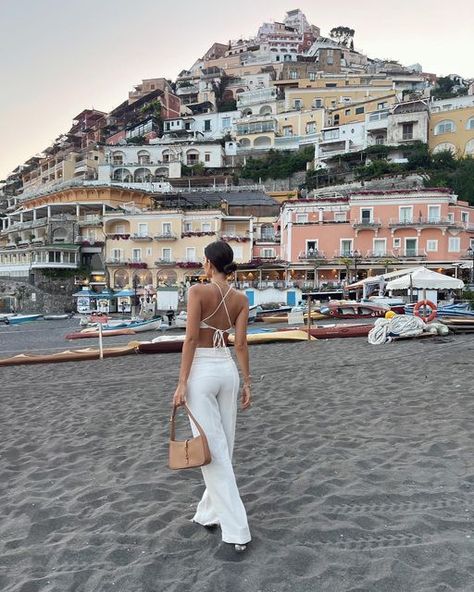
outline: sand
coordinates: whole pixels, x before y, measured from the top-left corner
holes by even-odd
[[[166,469],[169,403],[177,375],[179,354],[136,356],[108,360],[1,369],[0,396],[0,591],[5,592],[222,592],[441,592],[474,590],[474,535],[472,522],[474,479],[474,408],[472,359],[474,340],[469,335],[371,346],[363,339],[260,345],[251,348],[252,372],[255,378],[253,409],[239,413],[234,464],[253,537],[247,553],[239,555],[220,541],[220,531],[212,532],[189,522],[203,489],[200,470],[176,472]],[[12,336],[7,345],[1,333],[1,351],[18,348]]]

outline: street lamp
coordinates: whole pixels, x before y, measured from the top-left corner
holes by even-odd
[[[358,278],[358,271],[357,264],[360,259],[361,259],[361,255],[359,251],[357,250],[356,250],[351,253],[351,257],[352,257],[354,261],[354,265],[355,275],[354,281],[357,282]]]
[[[470,276],[470,281],[471,285],[474,284],[474,249],[470,246],[467,251],[468,256],[471,258],[472,262],[472,264]]]

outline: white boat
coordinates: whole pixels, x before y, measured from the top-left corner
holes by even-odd
[[[134,322],[130,323],[126,328],[133,329],[136,333],[154,330],[160,330],[164,324],[167,328],[167,324],[162,322],[164,321],[160,318],[158,319],[153,319],[148,321],[138,322]]]
[[[187,314],[185,311],[182,311],[175,317],[174,322],[174,327],[179,328],[186,328]]]

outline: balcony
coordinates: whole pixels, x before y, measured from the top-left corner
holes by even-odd
[[[263,102],[271,102],[277,99],[277,89],[273,87],[271,88],[264,88],[243,92],[238,95],[237,103],[237,107],[240,109],[253,105],[257,105]]]
[[[416,249],[406,248],[407,249],[394,250],[393,252],[395,256],[402,260],[416,260],[425,259],[427,255],[425,250],[420,249]]]
[[[174,233],[170,232],[166,232],[158,234],[157,234],[153,236],[153,239],[157,241],[173,241],[177,240],[178,236]]]
[[[107,258],[105,261],[106,265],[111,265],[109,266],[115,265],[119,265],[119,266],[127,264],[125,263],[127,262],[123,259],[119,258]]]
[[[148,242],[153,240],[151,236],[147,234],[135,233],[137,234],[131,234],[130,239],[131,237],[131,240],[139,242]]]
[[[176,261],[175,260],[164,258],[166,259],[157,259],[159,260],[155,261],[155,265],[156,267],[169,266],[174,266],[176,265]]]
[[[317,250],[313,250],[309,249],[311,250],[301,252],[298,257],[299,260],[308,261],[312,261],[314,262],[320,260],[325,260],[326,258],[324,251]]]
[[[453,221],[452,219],[439,217],[433,218],[419,217],[415,219],[411,218],[401,219],[389,219],[389,227],[392,228],[417,227],[423,226],[428,227],[455,227],[464,228],[465,224],[459,221]]]
[[[362,218],[360,219],[352,220],[351,223],[352,227],[359,230],[366,229],[376,229],[381,228],[382,224],[380,219],[370,219]]]
[[[393,259],[398,259],[398,255],[393,255],[395,254],[391,251],[386,251],[379,250],[375,251],[368,251],[365,257],[366,259],[371,260]]]
[[[88,216],[80,217],[77,220],[78,224],[80,227],[89,226],[102,226],[102,216],[96,215],[92,216]]]
[[[254,241],[256,245],[264,243],[280,243],[281,234],[269,234],[267,235],[263,235],[258,238],[257,237]]]

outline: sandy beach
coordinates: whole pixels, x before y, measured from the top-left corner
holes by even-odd
[[[474,538],[473,525],[474,455],[473,340],[471,336],[448,337],[370,346],[364,338],[254,346],[250,349],[255,399],[250,412],[239,413],[234,465],[253,537],[247,553],[238,555],[220,541],[220,535],[189,522],[203,489],[200,471],[173,472],[166,468],[170,402],[178,371],[179,355],[140,355],[97,361],[1,369],[0,404],[0,591],[7,592],[445,592],[474,590]],[[51,325],[49,337],[40,335],[43,326],[33,323],[15,334],[2,327],[0,334],[0,353],[22,349],[26,343],[49,348],[68,345],[57,338],[71,325]]]

